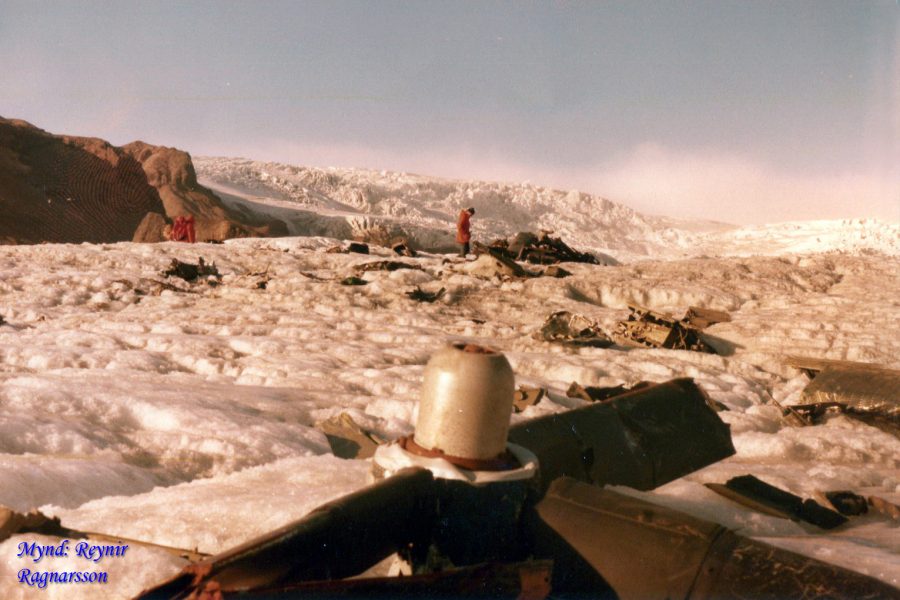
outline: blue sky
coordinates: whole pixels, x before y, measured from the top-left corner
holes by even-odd
[[[819,218],[874,217],[900,220],[900,6],[896,0],[848,1],[519,2],[257,1],[0,1],[0,116],[22,118],[51,132],[98,136],[120,145],[136,139],[185,149],[196,155],[229,155],[317,166],[349,166],[408,171],[452,177],[530,182],[599,194],[646,212],[747,223]]]

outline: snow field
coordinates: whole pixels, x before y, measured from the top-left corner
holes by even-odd
[[[511,418],[516,422],[585,404],[564,396],[569,384],[612,385],[690,377],[730,410],[718,414],[730,425],[738,455],[645,494],[621,489],[737,529],[741,533],[900,584],[897,523],[869,514],[832,533],[754,513],[717,496],[701,484],[749,473],[804,497],[823,490],[848,489],[900,502],[900,441],[889,434],[842,416],[808,429],[789,426],[772,403],[796,400],[808,379],[782,363],[784,354],[871,361],[900,369],[898,258],[884,255],[833,253],[791,257],[695,258],[638,262],[620,266],[564,265],[574,276],[513,281],[467,274],[453,258],[430,254],[402,260],[375,246],[372,256],[324,253],[336,241],[322,238],[232,240],[223,245],[48,245],[0,249],[0,367],[0,503],[21,510],[37,508],[60,517],[65,526],[214,553],[298,518],[321,503],[367,484],[369,462],[336,460],[315,423],[346,410],[365,427],[389,439],[412,432],[423,368],[432,352],[449,341],[473,341],[504,350],[520,383],[549,387],[549,398]],[[634,301],[680,317],[690,304],[729,310],[734,320],[710,328],[726,356],[641,348],[569,349],[532,338],[549,313],[566,309],[594,318],[609,332]],[[24,559],[16,557],[16,544],[38,536],[17,536],[0,545],[0,597],[125,597],[176,571],[184,563],[158,550],[143,550],[109,562],[110,585],[29,589],[15,581]],[[194,263],[200,255],[223,273],[220,286],[161,277],[173,257]],[[418,265],[424,270],[369,271],[366,286],[339,285],[359,264],[390,258]],[[416,286],[448,293],[435,304],[413,302],[404,294]],[[270,279],[265,289],[256,288],[264,270]]]

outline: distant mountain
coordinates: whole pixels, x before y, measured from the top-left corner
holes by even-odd
[[[53,135],[24,121],[0,118],[0,243],[81,242],[104,242],[131,241],[139,224],[149,212],[170,217],[192,215],[196,218],[198,239],[218,239],[286,232],[285,225],[231,213],[210,190],[198,185],[190,157],[186,152],[137,142],[119,148],[97,138]]]
[[[358,169],[314,168],[236,158],[197,157],[195,162],[200,182],[214,189],[233,210],[268,215],[286,222],[291,235],[318,235],[345,239],[405,235],[426,250],[452,250],[456,216],[463,207],[476,207],[473,229],[476,239],[487,241],[521,231],[552,230],[572,247],[611,255],[620,260],[695,256],[772,255],[794,252],[874,251],[900,255],[900,224],[874,220],[819,221],[744,227],[715,222],[648,216],[601,197],[576,191],[560,191],[536,185],[443,179],[412,174]]]

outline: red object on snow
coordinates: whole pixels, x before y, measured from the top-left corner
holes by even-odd
[[[190,243],[195,243],[195,225],[194,216],[190,215],[186,217],[176,217],[173,224],[171,232],[171,241],[182,241]]]

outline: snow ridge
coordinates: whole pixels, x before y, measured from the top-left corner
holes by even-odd
[[[379,226],[410,237],[422,247],[438,250],[452,249],[454,224],[459,210],[472,205],[478,210],[472,226],[477,240],[488,241],[523,231],[550,230],[576,248],[613,255],[620,260],[698,256],[739,256],[838,251],[851,253],[878,252],[890,255],[900,255],[900,222],[887,222],[871,219],[799,222],[741,228],[723,223],[690,221],[646,215],[602,197],[573,190],[557,190],[529,183],[509,183],[446,179],[400,172],[296,166],[238,158],[199,158],[193,160],[202,183],[212,188],[232,205],[285,220],[292,234],[353,237]]]

